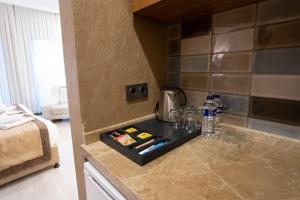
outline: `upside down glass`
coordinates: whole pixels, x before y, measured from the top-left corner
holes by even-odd
[[[174,122],[174,127],[177,129],[181,129],[186,132],[189,133],[190,133],[201,127],[198,122],[198,121],[202,119],[198,119],[201,118],[201,109],[197,108],[193,106],[182,106],[176,109],[172,109],[170,112],[170,116]],[[200,116],[199,114],[200,111]]]
[[[197,122],[196,127],[198,129],[200,129],[202,125],[202,120],[203,112],[202,114],[203,108],[204,107],[197,107],[196,112],[196,118]]]
[[[177,109],[171,109],[170,113],[172,117],[174,122],[174,126],[176,129],[180,128],[181,124],[180,126],[181,122],[181,114],[179,110]]]
[[[196,116],[194,112],[189,112],[187,113],[186,114],[186,119],[185,128],[188,133],[191,133],[196,130],[196,127],[197,123]]]

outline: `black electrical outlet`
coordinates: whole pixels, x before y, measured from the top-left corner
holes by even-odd
[[[126,86],[126,98],[127,102],[129,102],[146,98],[148,97],[148,87],[147,83],[143,83],[139,84],[131,85]]]

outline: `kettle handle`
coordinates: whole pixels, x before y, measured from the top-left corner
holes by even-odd
[[[158,114],[159,103],[158,101],[155,107],[155,115],[157,119],[159,114],[159,112]]]
[[[184,97],[184,104],[182,105],[186,105],[187,103],[187,98],[185,93],[181,88],[177,88],[179,91]]]

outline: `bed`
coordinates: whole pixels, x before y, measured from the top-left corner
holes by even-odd
[[[49,167],[59,167],[59,160],[58,147],[56,141],[58,131],[55,124],[38,116],[34,116],[27,108],[21,105],[17,105],[17,110],[27,114],[34,119],[30,121],[12,128],[0,130],[0,186],[19,178]]]

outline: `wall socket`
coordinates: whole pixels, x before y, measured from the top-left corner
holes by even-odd
[[[137,100],[143,99],[148,97],[148,87],[147,83],[140,83],[142,84],[127,85],[126,88],[126,98],[127,102],[131,102]]]

